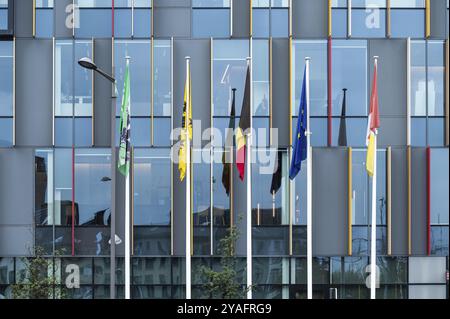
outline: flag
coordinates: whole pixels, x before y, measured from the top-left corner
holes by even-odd
[[[232,99],[230,115],[230,119],[228,129],[223,156],[222,157],[223,166],[222,183],[225,189],[228,196],[230,195],[230,190],[232,159],[231,157],[232,153],[234,144],[233,137],[235,125],[235,94],[236,90],[234,87],[232,90],[233,94]]]
[[[122,102],[121,108],[120,127],[120,132],[119,130],[120,138],[119,151],[118,166],[118,170],[122,175],[127,176],[129,171],[130,161],[130,105],[130,88],[129,65],[129,61],[127,58],[124,84]]]
[[[301,169],[301,165],[302,161],[306,159],[307,155],[307,139],[306,135],[307,127],[307,113],[306,90],[306,67],[305,69],[303,83],[302,87],[302,91],[297,124],[296,134],[294,144],[291,165],[289,175],[290,179],[293,180]]]
[[[190,67],[186,75],[185,89],[184,96],[183,115],[182,119],[181,142],[181,146],[179,150],[179,164],[178,164],[180,175],[180,181],[183,181],[186,173],[187,152],[186,145],[186,132],[188,132],[188,136],[189,140],[192,140],[192,117],[191,82]]]
[[[272,179],[270,191],[271,195],[277,193],[281,186],[282,174],[282,151],[279,149],[277,152],[276,169],[273,174]]]
[[[236,163],[239,174],[240,179],[243,180],[244,178],[245,168],[246,146],[246,140],[245,131],[250,128],[250,67],[248,67],[247,71],[244,95],[242,108],[240,117],[239,126],[236,133],[236,140],[237,150]]]
[[[340,122],[340,126],[338,140],[338,146],[347,146],[347,141],[346,122],[346,93],[347,89],[343,88],[343,98],[341,116]]]
[[[366,164],[366,168],[368,175],[372,177],[374,173],[374,158],[376,151],[375,136],[380,125],[379,112],[378,102],[377,81],[377,64],[375,61],[374,67],[374,71],[370,104],[370,110],[368,118],[368,122],[366,138],[367,152]]]

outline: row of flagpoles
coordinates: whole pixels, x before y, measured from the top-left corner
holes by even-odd
[[[312,157],[310,122],[310,58],[306,57],[295,139],[293,143],[289,176],[291,184],[301,169],[302,162],[306,160],[307,189],[307,299],[313,299],[312,270],[313,247],[312,242]],[[243,102],[239,124],[236,133],[235,141],[227,137],[225,148],[230,150],[231,159],[233,147],[236,146],[236,165],[241,181],[246,180],[246,232],[247,298],[252,299],[252,267],[251,178],[252,112],[252,62],[250,56],[247,60],[247,68]],[[191,299],[191,196],[191,164],[192,160],[191,151],[192,127],[192,88],[190,64],[190,57],[186,57],[186,75],[182,124],[181,143],[178,156],[179,163],[180,181],[186,180],[186,238],[185,242],[186,282],[186,299]],[[376,171],[377,131],[380,125],[378,103],[377,80],[378,57],[374,56],[374,69],[366,138],[367,150],[366,169],[372,183],[371,216],[371,237],[370,280],[371,300],[376,298]],[[126,177],[125,214],[125,298],[130,299],[131,264],[130,259],[130,196],[129,191],[130,141],[130,114],[131,102],[129,64],[131,58],[127,57],[123,94],[121,108],[119,153],[118,170]],[[229,177],[232,173],[232,165],[224,166],[223,182],[225,187],[228,178],[227,195],[231,186]],[[230,118],[230,128],[234,129],[234,118],[235,90],[234,88]]]

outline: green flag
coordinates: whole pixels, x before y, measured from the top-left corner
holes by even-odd
[[[120,137],[119,151],[118,168],[119,171],[122,175],[127,176],[129,171],[130,153],[130,89],[129,66],[129,59],[127,59],[124,83],[122,102],[120,115],[120,129],[119,133]]]

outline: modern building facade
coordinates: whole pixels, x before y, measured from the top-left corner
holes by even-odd
[[[305,57],[311,57],[311,98],[313,229],[313,298],[369,298],[370,290],[366,285],[370,253],[370,184],[365,169],[365,138],[374,56],[379,56],[378,83],[381,124],[378,141],[377,250],[380,275],[376,298],[449,298],[449,246],[449,2],[445,0],[57,0],[0,0],[0,297],[11,297],[11,286],[23,276],[23,257],[31,256],[35,247],[44,249],[62,286],[66,278],[65,266],[73,263],[80,267],[81,287],[69,291],[72,298],[109,298],[111,183],[116,187],[117,236],[124,239],[125,179],[120,175],[111,180],[111,105],[114,101],[110,83],[97,74],[76,64],[81,57],[89,57],[101,68],[116,77],[121,96],[126,56],[131,56],[131,131],[132,153],[130,190],[132,223],[132,298],[185,298],[185,183],[179,180],[177,165],[170,159],[177,140],[171,140],[171,130],[181,126],[185,75],[185,56],[191,56],[194,134],[212,126],[224,136],[229,123],[232,88],[236,88],[236,115],[240,115],[248,56],[252,58],[253,125],[256,129],[252,170],[252,228],[253,298],[306,298],[306,165],[293,183],[288,178],[293,133],[297,122]],[[203,265],[217,266],[220,261],[219,244],[232,224],[241,230],[235,251],[243,286],[246,278],[246,188],[234,167],[230,196],[222,184],[224,140],[204,133],[202,141],[193,145],[192,218],[192,277],[194,298],[208,298],[197,268]],[[116,246],[117,261],[116,288],[118,297],[123,297],[124,272],[123,268],[124,242]],[[269,155],[281,164],[281,187],[276,193],[270,193],[274,167]],[[343,120],[346,124],[346,146],[337,141]],[[343,88],[346,92],[346,113],[342,114]],[[115,110],[118,124],[121,97]]]

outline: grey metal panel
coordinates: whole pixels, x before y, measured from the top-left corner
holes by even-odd
[[[426,183],[426,148],[413,148],[411,151],[411,194],[412,216],[411,226],[412,248],[412,255],[426,255],[427,245],[427,215],[426,202],[427,198]]]
[[[29,254],[29,248],[32,248],[33,238],[34,194],[34,150],[29,148],[0,149],[0,161],[2,164],[0,170],[0,255],[4,256],[11,255],[21,256]]]
[[[16,94],[16,146],[52,146],[53,107],[52,103],[53,87],[52,75],[53,70],[52,51],[53,47],[52,40],[16,39],[16,92],[21,92],[24,94]]]
[[[392,255],[408,255],[408,216],[407,211],[408,207],[407,203],[408,197],[406,184],[407,186],[407,156],[405,148],[393,148],[391,153],[392,157],[392,165],[391,170],[392,174],[391,187],[392,185],[391,193],[392,213],[391,217],[392,235]]]
[[[250,34],[250,0],[234,0],[232,9],[233,9],[232,15],[233,17],[232,23],[233,25],[233,31],[232,38],[248,38]]]
[[[191,0],[169,0],[171,1],[163,0],[154,0],[153,3],[154,8],[161,7],[190,7],[191,5]]]
[[[29,226],[0,226],[0,255],[4,256],[19,257],[30,256],[32,251],[33,251],[34,239],[33,229],[31,225]]]
[[[406,117],[386,117],[380,116],[380,128],[378,131],[378,138],[377,142],[379,147],[396,146],[402,146],[406,145],[406,139],[407,127],[406,129],[407,122]]]
[[[70,10],[71,6],[73,2],[72,0],[59,0],[54,2],[54,7],[53,11],[54,15],[54,33],[56,38],[63,38],[72,37],[73,33],[73,29],[71,28],[69,23],[69,29],[66,23],[72,21],[72,14]],[[66,12],[67,9],[70,12]]]
[[[154,7],[154,33],[155,37],[183,37],[188,38],[191,34],[191,7],[184,7],[171,8],[163,7]]]
[[[292,28],[293,38],[297,39],[300,38],[327,38],[328,34],[328,0],[294,0],[292,3]]]
[[[407,50],[407,39],[376,39],[369,41],[369,55],[368,60],[369,66],[370,88],[371,88],[373,76],[373,56],[379,56],[378,65],[378,91],[380,116],[406,116],[407,102],[407,64],[406,60]]]
[[[179,75],[174,77],[173,82],[173,102],[174,104],[173,117],[174,128],[181,127],[183,102],[184,98],[185,70],[185,57],[190,55],[191,59],[192,94],[194,129],[194,141],[197,130],[197,123],[201,123],[201,128],[199,132],[206,128],[210,127],[211,115],[210,106],[211,101],[210,88],[211,73],[210,62],[211,58],[210,53],[210,39],[198,39],[196,40],[174,40],[174,46],[173,50],[174,54],[174,74]],[[178,165],[174,164],[174,174],[173,178],[174,198],[180,199],[173,202],[173,237],[174,245],[173,249],[174,255],[185,255],[185,201],[184,201],[186,190],[184,181],[180,183],[178,172]],[[207,145],[207,141],[202,141],[203,146]]]
[[[272,73],[272,126],[278,130],[278,141],[273,140],[273,144],[277,142],[281,147],[285,147],[289,145],[289,125],[285,124],[289,122],[289,109],[290,105],[289,96],[289,39],[273,39],[272,44]]]
[[[313,255],[318,256],[338,256],[347,254],[348,232],[348,203],[347,199],[348,171],[348,150],[340,148],[318,148],[313,150],[312,192],[313,238]]]
[[[14,30],[14,34],[16,38],[25,37],[33,37],[33,0],[14,0],[14,19],[15,23]]]
[[[95,88],[94,97],[94,145],[97,147],[110,147],[111,123],[110,119],[112,110],[111,101],[112,90],[111,83],[99,74],[94,73],[94,90]],[[110,74],[112,73],[112,48],[111,39],[94,39],[94,56],[95,62],[99,68]]]
[[[434,0],[430,2],[430,37],[434,39],[446,39],[447,35],[447,0]]]

